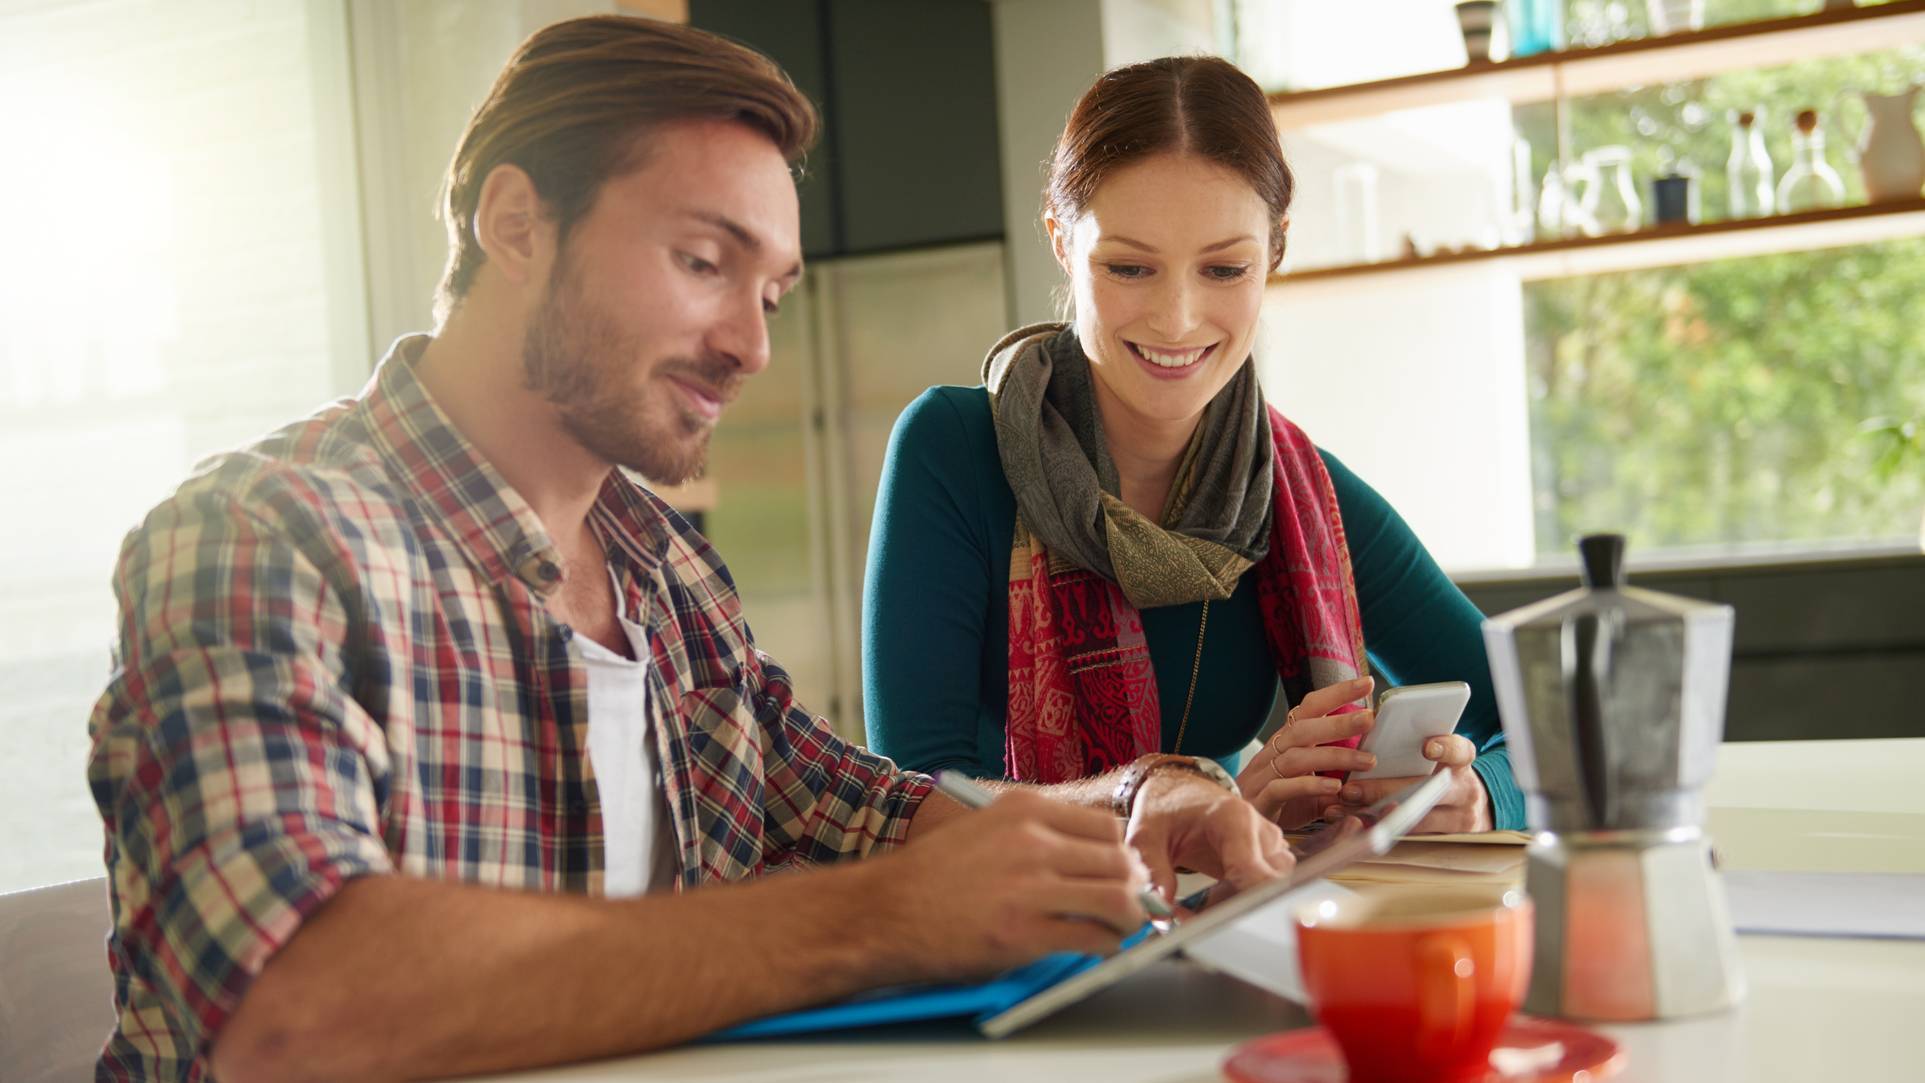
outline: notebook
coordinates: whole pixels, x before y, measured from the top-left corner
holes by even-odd
[[[1442,772],[1304,837],[1293,846],[1298,859],[1291,876],[1246,891],[1214,904],[1159,935],[1147,927],[1124,942],[1116,953],[1107,957],[1074,953],[1053,954],[979,983],[924,985],[878,990],[832,1004],[758,1019],[711,1035],[706,1041],[735,1041],[918,1021],[967,1020],[983,1035],[994,1038],[1013,1033],[1135,973],[1356,861],[1385,853],[1441,799],[1450,786],[1449,774]]]

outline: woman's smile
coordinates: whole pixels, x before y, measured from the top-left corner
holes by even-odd
[[[1203,369],[1203,362],[1213,355],[1219,343],[1180,349],[1169,349],[1154,347],[1124,339],[1123,343],[1128,351],[1153,376],[1160,379],[1184,379]]]

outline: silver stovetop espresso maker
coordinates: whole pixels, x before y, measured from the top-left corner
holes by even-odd
[[[1623,578],[1624,538],[1595,534],[1580,540],[1584,587],[1486,621],[1484,632],[1515,778],[1525,791],[1533,839],[1527,851],[1526,887],[1536,910],[1535,962],[1526,1007],[1531,1012],[1592,1020],[1666,1019],[1712,1012],[1734,1005],[1744,994],[1733,932],[1704,826],[1703,792],[1722,736],[1734,617],[1731,607],[1628,587]]]

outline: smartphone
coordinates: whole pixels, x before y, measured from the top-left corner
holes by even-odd
[[[1470,686],[1464,682],[1442,682],[1386,689],[1379,699],[1374,726],[1361,743],[1360,750],[1377,756],[1377,765],[1369,770],[1349,773],[1350,780],[1423,776],[1429,774],[1436,764],[1421,755],[1425,741],[1452,732],[1471,696]]]

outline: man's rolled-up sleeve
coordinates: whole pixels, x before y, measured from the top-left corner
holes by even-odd
[[[933,788],[928,776],[899,769],[892,761],[835,735],[826,722],[796,703],[788,674],[772,660],[757,650],[759,686],[754,692],[765,775],[765,830],[770,851],[764,858],[774,866],[796,859],[821,863],[863,856],[904,843],[916,811]]]
[[[204,1054],[254,977],[308,916],[354,876],[391,869],[378,814],[389,763],[383,734],[352,697],[351,571],[319,527],[241,503],[225,493],[205,491],[163,503],[125,543],[116,577],[121,623],[115,671],[90,720],[89,780],[103,822],[114,922],[110,950],[122,1020],[102,1063],[136,1077],[163,1076]]]

